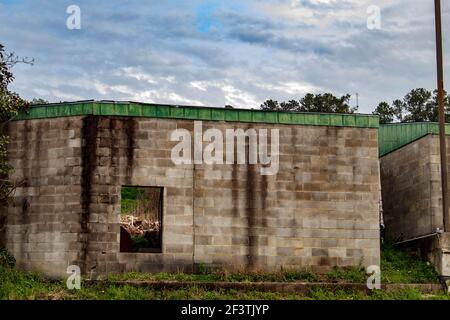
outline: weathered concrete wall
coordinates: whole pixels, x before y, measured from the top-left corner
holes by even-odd
[[[442,276],[446,277],[450,277],[450,232],[445,232],[438,235],[421,239],[414,243],[420,251],[422,255],[428,259],[436,268],[436,271]]]
[[[80,118],[66,118],[64,119],[29,121],[13,123],[9,126],[10,144],[8,150],[11,164],[15,167],[15,171],[11,178],[17,181],[19,186],[9,206],[0,210],[2,218],[2,230],[0,239],[14,255],[21,267],[41,270],[53,275],[62,275],[70,262],[80,260],[82,251],[81,220],[82,204],[80,196],[82,192],[82,157],[81,142],[82,122]]]
[[[74,117],[65,118],[19,121],[10,124],[11,145],[10,156],[16,170],[14,178],[27,180],[27,184],[17,190],[13,203],[8,207],[4,241],[23,267],[40,269],[51,275],[65,275],[67,265],[79,264],[85,272],[160,271],[193,270],[197,264],[230,269],[253,269],[276,270],[280,268],[313,268],[320,271],[336,265],[345,266],[379,264],[379,171],[377,130],[344,127],[272,125],[223,122],[203,122],[204,130],[211,126],[218,129],[233,128],[280,128],[280,170],[276,176],[262,176],[259,171],[260,165],[190,165],[176,166],[170,159],[171,150],[176,143],[169,140],[171,132],[180,127],[193,132],[194,122],[186,120],[106,117]],[[122,185],[157,186],[164,187],[163,249],[161,254],[119,252],[120,189]]]
[[[389,238],[396,240],[407,240],[430,233],[435,232],[437,228],[443,228],[441,196],[440,175],[439,141],[437,136],[429,135],[385,156],[380,159],[383,207],[383,211],[386,228],[386,233]]]
[[[386,229],[386,234],[389,239],[396,241],[409,240],[436,233],[438,229],[443,230],[441,175],[440,166],[439,136],[430,134],[395,151],[386,155],[380,159],[383,208],[383,212]],[[431,261],[442,276],[450,276],[450,233],[446,232],[441,234],[417,240],[410,244],[416,247]],[[450,152],[450,137],[447,137],[447,152]]]

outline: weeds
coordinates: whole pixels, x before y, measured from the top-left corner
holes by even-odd
[[[6,267],[13,268],[15,265],[16,261],[14,257],[4,248],[1,248],[0,246],[0,267]]]
[[[326,290],[319,287],[304,294],[298,293],[284,293],[236,290],[208,290],[194,285],[182,289],[172,290],[156,290],[149,287],[142,287],[130,285],[117,285],[116,281],[134,280],[138,281],[149,280],[157,281],[212,282],[336,282],[365,283],[367,278],[363,266],[346,269],[335,268],[327,274],[319,275],[306,270],[299,271],[293,270],[285,270],[274,273],[252,272],[238,272],[232,273],[221,271],[207,272],[205,267],[198,267],[198,274],[174,273],[159,273],[155,274],[141,273],[129,273],[117,275],[110,275],[101,283],[89,284],[82,282],[82,290],[68,290],[63,281],[49,281],[37,273],[21,271],[11,267],[12,260],[6,251],[2,251],[2,265],[4,260],[7,264],[0,266],[0,299],[55,299],[124,300],[169,299],[210,300],[234,299],[239,300],[287,300],[291,299],[300,300],[424,300],[449,299],[450,297],[444,293],[436,295],[425,295],[415,289],[405,289],[387,292],[378,290],[367,293],[356,290]],[[394,247],[386,245],[382,251],[382,281],[388,283],[436,283],[438,279],[437,274],[432,266],[413,253],[406,251],[401,251]]]
[[[406,249],[401,250],[390,244],[386,244],[382,246],[381,255],[382,282],[389,283],[438,283],[438,275],[434,267],[428,262],[423,260],[414,252],[409,251]]]
[[[361,283],[365,283],[367,280],[367,276],[364,266],[352,267],[354,268],[344,269],[335,267],[332,271],[326,274],[327,279],[331,282],[338,282]]]

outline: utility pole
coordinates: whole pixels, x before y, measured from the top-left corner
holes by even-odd
[[[359,108],[359,93],[356,93],[356,107]]]
[[[448,184],[447,157],[446,146],[445,123],[444,94],[444,81],[443,58],[442,37],[441,0],[435,0],[435,13],[436,35],[436,47],[437,69],[438,106],[439,110],[439,124],[440,146],[441,168],[442,199],[444,230],[446,232],[450,232],[449,202]]]

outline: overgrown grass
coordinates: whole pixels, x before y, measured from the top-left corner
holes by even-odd
[[[197,286],[176,290],[157,290],[146,287],[140,287],[129,285],[119,285],[114,281],[139,280],[171,281],[228,282],[337,282],[366,283],[367,277],[364,267],[357,267],[346,269],[336,268],[324,275],[315,274],[309,271],[282,271],[275,273],[266,273],[258,272],[248,273],[208,272],[201,267],[199,274],[173,273],[160,273],[156,274],[138,273],[129,273],[117,275],[109,275],[104,282],[88,285],[83,281],[81,290],[67,290],[64,281],[49,281],[37,273],[21,271],[7,266],[0,266],[0,299],[89,299],[112,300],[178,299],[201,300],[209,299],[282,300],[294,299],[299,300],[309,299],[320,300],[366,300],[370,299],[385,300],[412,300],[449,299],[450,296],[443,293],[438,295],[425,295],[414,289],[405,289],[392,292],[374,291],[369,294],[355,290],[338,290],[334,292],[319,288],[311,290],[308,294],[290,293],[275,293],[255,291],[221,290],[207,290]],[[386,245],[382,251],[382,282],[387,283],[438,283],[437,274],[432,266],[413,253]]]
[[[308,271],[282,271],[275,273],[253,272],[241,272],[231,273],[219,271],[214,272],[197,274],[177,273],[139,273],[135,272],[120,274],[109,274],[106,279],[112,281],[173,281],[196,282],[287,282],[319,282],[350,283],[365,283],[367,279],[366,273],[364,267],[354,267],[352,268],[335,268],[327,274],[318,274]]]
[[[425,294],[416,289],[404,289],[388,292],[377,290],[372,291],[369,293],[353,290],[338,290],[334,292],[323,290],[325,289],[313,289],[306,299],[321,300],[450,300],[450,295],[448,295],[443,292],[435,295]]]
[[[0,299],[4,300],[7,299],[34,299],[39,298],[41,294],[52,292],[56,292],[60,289],[61,285],[60,283],[47,280],[38,273],[22,271],[14,268],[6,267],[0,267]]]
[[[154,274],[146,273],[128,273],[122,274],[110,275],[106,278],[111,281],[126,281],[130,280],[143,281],[185,281],[190,282],[194,281],[203,282],[296,282],[300,281],[315,282],[321,281],[320,280],[319,276],[311,272],[305,271],[287,271],[275,273],[249,272],[240,272],[232,273],[217,271],[218,272],[201,273],[197,274],[175,273],[158,273]]]
[[[102,283],[89,285],[82,281],[82,290],[67,290],[63,281],[48,281],[38,274],[9,268],[0,268],[0,299],[43,300],[159,300],[279,300],[413,300],[450,299],[450,297],[443,293],[438,295],[425,295],[415,289],[407,289],[390,292],[375,291],[368,294],[354,290],[338,290],[333,292],[322,289],[314,289],[307,293],[278,293],[255,291],[225,290],[207,290],[197,286],[174,290],[157,290],[146,287],[138,287],[130,285],[118,285],[107,281]]]
[[[161,290],[159,291],[146,288],[140,288],[129,286],[119,287],[112,285],[103,287],[102,290],[93,288],[83,289],[74,293],[72,298],[77,299],[127,300],[144,299],[171,300],[449,300],[450,297],[443,293],[438,295],[425,295],[417,290],[411,289],[406,289],[390,292],[375,291],[369,294],[354,290],[340,290],[332,292],[321,289],[312,290],[308,293],[304,294],[298,293],[286,293],[270,292],[230,290],[208,290],[198,287],[192,287],[184,289],[174,290]]]
[[[128,273],[116,275],[109,275],[108,279],[112,281],[142,280],[143,281],[189,281],[212,282],[217,281],[228,282],[329,282],[365,283],[368,277],[364,267],[360,266],[349,268],[335,268],[327,274],[318,275],[310,271],[281,271],[276,273],[248,272],[243,272],[231,273],[218,271],[214,272],[201,272],[197,274],[175,273],[160,273],[156,274],[138,273]],[[438,275],[433,266],[429,263],[423,260],[416,253],[400,249],[389,244],[385,244],[381,251],[381,261],[382,283],[438,283]]]
[[[366,283],[367,275],[364,267],[360,266],[349,268],[335,268],[327,274],[319,275],[309,271],[281,271],[276,273],[244,272],[231,273],[223,272],[202,272],[198,274],[172,273],[160,273],[156,274],[138,273],[130,273],[108,276],[108,280],[119,281],[133,280],[154,281],[191,281],[212,282],[216,281],[229,282],[330,282]],[[389,244],[384,244],[381,253],[381,274],[383,283],[438,283],[438,275],[433,266],[428,262],[423,260],[415,253],[404,249],[400,249]]]
[[[14,267],[16,261],[15,259],[5,248],[1,247],[0,248],[0,266],[7,267]]]
[[[344,268],[335,268],[330,272],[326,274],[326,280],[330,282],[337,282],[360,283],[365,283],[367,279],[367,275],[365,269],[361,265],[357,267],[342,269]]]
[[[438,283],[438,274],[435,270],[434,266],[428,262],[423,260],[414,252],[404,249],[400,249],[390,244],[386,244],[382,246],[381,255],[382,282],[389,283]]]

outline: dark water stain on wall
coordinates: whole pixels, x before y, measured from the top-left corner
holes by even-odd
[[[132,176],[134,164],[134,157],[135,139],[136,123],[135,119],[131,118],[127,118],[124,120],[125,132],[127,140],[127,146],[126,150],[127,160],[127,171],[126,175],[127,179],[127,184],[131,185],[132,180]]]
[[[5,247],[6,245],[6,226],[8,221],[7,218],[6,209],[4,206],[4,204],[1,204],[0,207],[0,247]]]
[[[233,215],[236,219],[239,215],[239,199],[238,201],[239,193],[239,179],[238,181],[239,175],[239,166],[235,163],[237,162],[233,162],[232,167],[232,207]]]
[[[7,201],[1,202],[0,200],[0,248],[6,246],[6,226],[8,222],[7,205]],[[0,134],[4,135],[8,135],[9,131],[9,123],[6,123],[6,125],[2,127],[0,127]],[[9,177],[5,174],[0,174],[0,179],[5,179],[5,180]]]
[[[137,123],[135,119],[123,117],[114,117],[109,119],[109,129],[110,167],[112,169],[111,178],[114,184],[122,186],[123,185],[132,185],[132,179],[133,173],[136,142],[136,131]],[[124,154],[126,159],[126,164],[122,164],[120,160]],[[126,145],[124,149],[121,143],[126,140]],[[117,204],[114,200],[113,205]],[[115,197],[115,199],[119,199],[119,197]]]
[[[25,121],[25,131],[23,134],[24,142],[23,146],[24,148],[22,156],[23,163],[27,165],[24,173],[23,181],[21,182],[22,186],[22,197],[17,200],[19,201],[16,205],[20,206],[20,225],[22,226],[21,235],[21,251],[19,254],[21,258],[25,258],[26,250],[26,246],[28,243],[30,223],[30,214],[29,187],[34,186],[33,182],[37,179],[33,179],[33,172],[39,172],[39,164],[41,157],[41,139],[43,132],[42,123],[37,123],[34,128],[31,121]],[[33,131],[36,131],[35,140],[33,140]],[[33,153],[29,152],[33,149]],[[36,144],[33,146],[33,141]]]
[[[255,270],[258,266],[258,254],[259,240],[258,227],[268,227],[266,212],[268,192],[268,176],[260,174],[262,165],[249,164],[249,139],[247,138],[245,144],[245,154],[246,164],[241,165],[237,164],[237,144],[235,143],[234,155],[235,157],[232,167],[232,204],[233,214],[235,218],[244,217],[247,219],[247,225],[246,232],[248,252],[246,266],[248,270]],[[239,181],[241,170],[245,170],[245,176]],[[239,200],[243,197],[245,198],[244,204]],[[244,130],[254,128],[251,126],[247,126]],[[232,235],[237,237],[241,235],[236,234]],[[269,143],[268,147],[272,146]]]
[[[80,261],[83,266],[83,272],[87,272],[87,254],[89,231],[88,226],[90,215],[90,207],[92,192],[93,174],[96,168],[97,162],[97,142],[99,118],[94,116],[88,116],[83,119],[82,136],[83,141],[82,150],[82,166],[81,187],[82,191],[81,198],[82,206],[81,223],[82,251]]]
[[[257,209],[255,199],[255,191],[254,189],[256,185],[255,176],[255,165],[247,165],[246,176],[246,184],[245,188],[246,202],[246,206],[248,226],[247,230],[248,244],[248,252],[247,269],[254,269],[256,262],[255,260],[257,255],[257,241],[255,232],[255,228],[257,221]]]
[[[110,151],[109,158],[109,166],[112,170],[111,178],[113,183],[117,185],[121,184],[119,180],[120,172],[120,143],[121,139],[120,132],[118,129],[118,120],[115,118],[105,119],[109,124],[109,147]]]
[[[236,154],[237,156],[237,146],[235,142],[234,146],[233,155],[234,158],[232,164],[232,175],[231,179],[232,195],[232,213],[234,219],[238,219],[240,215],[240,210],[246,210],[239,207],[240,201],[239,199],[240,195],[240,191],[239,170],[240,166],[237,163]],[[232,228],[232,233],[233,231],[232,237],[239,237],[240,235],[236,233],[236,228]],[[227,144],[226,148],[230,147]]]
[[[134,152],[136,145],[136,131],[137,123],[134,118],[124,117],[110,117],[102,119],[102,121],[108,121],[108,125],[104,127],[109,131],[107,139],[108,143],[101,147],[108,147],[110,150],[110,161],[109,159],[110,168],[113,168],[112,179],[119,184],[130,185],[132,184],[132,174],[134,166]],[[120,159],[124,154],[126,158],[126,165],[120,164]],[[125,178],[125,181],[118,181],[118,177],[124,174]],[[126,145],[125,150],[121,144],[122,141],[126,141]]]
[[[245,186],[246,208],[246,213],[248,225],[247,231],[248,243],[248,250],[247,269],[252,270],[256,269],[258,265],[258,252],[259,242],[258,227],[262,226],[268,222],[261,223],[265,214],[265,202],[267,195],[267,176],[262,176],[260,168],[263,165],[250,164],[250,140],[247,138],[246,145],[246,179]],[[253,126],[247,126],[246,130],[253,129]],[[257,135],[259,131],[255,128]],[[262,202],[260,206],[258,202]]]
[[[262,226],[264,227],[268,227],[266,210],[267,206],[268,188],[268,177],[269,176],[260,174],[259,184],[259,188],[261,196],[261,206],[262,210],[261,214]],[[271,142],[267,144],[267,148],[272,148],[272,140],[269,141]],[[260,173],[260,170],[257,171]],[[262,164],[261,167],[263,167]]]

